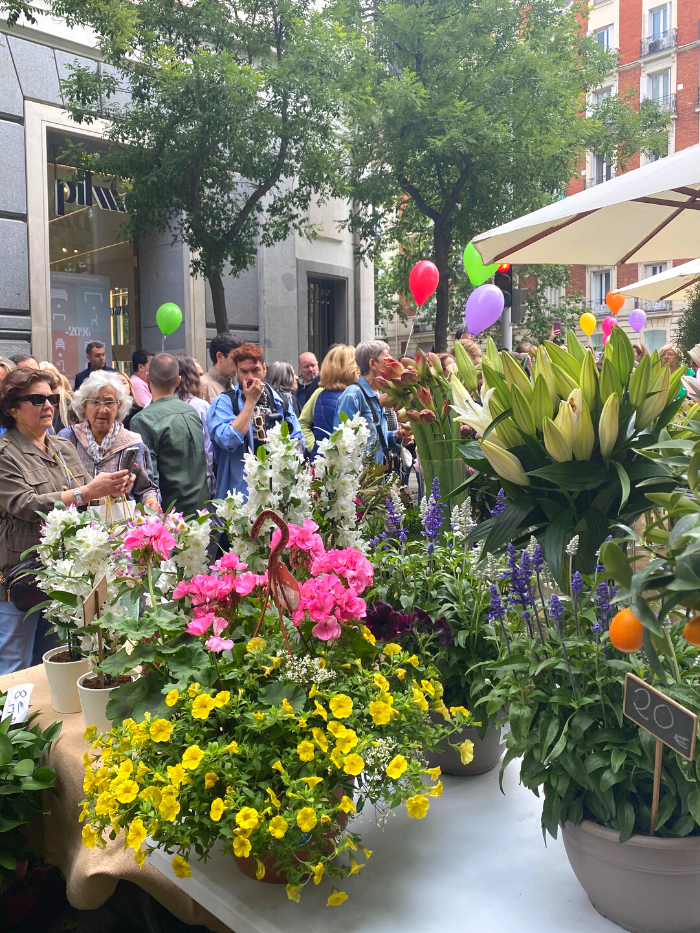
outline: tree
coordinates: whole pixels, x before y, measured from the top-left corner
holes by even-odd
[[[696,286],[692,291],[688,306],[682,310],[676,321],[674,340],[675,345],[686,354],[697,344],[700,343],[700,286]]]
[[[576,292],[560,297],[559,303],[555,306],[550,303],[547,292],[551,288],[561,289],[570,284],[569,268],[561,265],[527,267],[518,267],[521,278],[529,272],[533,273],[534,282],[527,290],[527,312],[523,323],[526,329],[525,335],[528,340],[538,344],[550,339],[553,322],[558,321],[562,326],[562,336],[557,342],[564,342],[567,328],[576,328],[583,309],[582,304],[583,296]]]
[[[326,12],[303,0],[196,0],[184,4],[164,0],[52,0],[51,12],[73,24],[88,25],[97,33],[100,52],[117,71],[111,75],[77,67],[64,85],[69,113],[80,123],[90,123],[102,115],[109,118],[106,135],[115,145],[95,153],[70,151],[80,168],[113,177],[125,191],[125,205],[131,216],[123,233],[129,237],[158,229],[186,242],[192,251],[192,271],[205,275],[211,287],[217,332],[229,330],[222,274],[227,263],[235,276],[253,264],[258,245],[279,242],[295,230],[309,234],[306,211],[313,195],[342,194],[342,154],[339,125],[346,47]],[[118,107],[115,96],[119,83],[130,87],[131,101]],[[31,13],[22,0],[15,12]]]
[[[635,112],[628,100],[618,95],[592,107],[587,120],[583,112],[586,94],[601,85],[612,64],[611,55],[585,33],[580,18],[585,6],[565,9],[552,0],[345,0],[345,19],[366,45],[356,86],[367,90],[354,96],[351,111],[354,197],[358,207],[351,221],[362,232],[367,250],[375,246],[374,234],[379,224],[384,242],[411,243],[413,233],[431,225],[432,256],[441,274],[436,295],[436,350],[446,350],[450,291],[464,246],[477,233],[549,203],[569,182],[583,153],[590,148],[623,166],[640,147],[651,152],[666,151],[668,116],[652,105]]]

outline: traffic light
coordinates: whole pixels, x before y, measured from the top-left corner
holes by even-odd
[[[511,307],[513,299],[513,271],[511,263],[500,263],[494,277],[494,284],[502,291],[504,298],[504,304],[506,308]]]

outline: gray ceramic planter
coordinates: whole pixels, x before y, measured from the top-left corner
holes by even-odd
[[[577,826],[568,822],[563,829],[563,838],[570,864],[594,907],[601,914],[632,933],[700,933],[700,837],[669,838],[634,835],[625,843],[619,843],[619,833],[589,821],[584,821]]]
[[[490,771],[498,764],[505,750],[505,744],[500,744],[500,728],[487,730],[483,739],[479,737],[477,728],[471,727],[454,734],[443,740],[440,747],[442,751],[427,753],[429,767],[439,766],[444,774],[459,776],[473,776]],[[449,743],[460,744],[466,739],[470,739],[474,744],[474,759],[467,765],[463,765],[458,751]]]

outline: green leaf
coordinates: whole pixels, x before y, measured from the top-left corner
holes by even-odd
[[[697,787],[688,794],[688,807],[693,818],[697,824],[700,824],[700,791]]]
[[[611,764],[612,770],[616,775],[627,758],[627,752],[621,748],[612,749],[611,758]]]
[[[625,505],[629,498],[631,487],[629,477],[623,465],[614,459],[611,461],[619,476],[622,494],[620,506],[620,511]]]
[[[564,463],[555,464],[531,471],[527,475],[539,477],[553,483],[563,489],[574,492],[595,489],[609,478],[607,473],[594,463],[586,461],[572,461]]]
[[[602,543],[600,550],[601,563],[604,564],[606,572],[618,583],[629,589],[631,585],[632,577],[632,571],[629,563],[621,548],[613,541]]]
[[[301,686],[287,682],[277,681],[272,683],[268,686],[259,690],[259,695],[261,703],[270,706],[281,708],[285,697],[296,713],[298,713],[303,709],[306,698],[306,694],[304,690]]]
[[[509,721],[514,739],[518,742],[522,742],[527,735],[532,717],[533,711],[530,707],[515,700],[510,706],[509,711]]]
[[[503,511],[496,519],[485,541],[484,548],[485,554],[495,551],[515,537],[528,516],[537,508],[537,501],[533,498],[524,498],[516,502],[508,503]]]
[[[635,819],[635,814],[633,805],[629,800],[625,799],[617,806],[617,817],[618,825],[620,830],[619,841],[624,842],[630,838],[634,831]]]
[[[672,815],[678,803],[678,799],[675,794],[667,793],[660,800],[655,829],[658,830],[665,824]]]
[[[555,745],[545,759],[543,763],[546,767],[553,760],[557,759],[566,746],[568,734],[569,723],[568,720],[563,730],[560,737]]]
[[[4,735],[0,733],[0,767],[5,766],[13,759],[13,747],[11,741]]]
[[[174,710],[166,705],[162,690],[168,679],[166,674],[158,672],[150,672],[135,680],[123,685],[111,691],[106,710],[106,718],[112,721],[122,721],[127,718],[133,718],[138,722],[142,720],[145,712],[150,712],[153,717],[170,718]]]
[[[544,538],[544,547],[547,563],[552,574],[559,587],[563,589],[564,571],[564,560],[565,550],[569,540],[571,527],[575,517],[575,510],[568,508],[560,511],[547,525]]]
[[[18,776],[27,776],[33,773],[34,769],[34,759],[28,758],[20,761],[12,766],[12,773]]]

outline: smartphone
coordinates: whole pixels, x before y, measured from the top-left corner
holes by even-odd
[[[137,464],[140,448],[136,446],[132,446],[125,449],[122,455],[120,465],[120,469],[127,469],[134,473],[137,471]]]
[[[562,326],[561,328],[561,322],[554,322],[553,325],[553,333],[556,337],[561,335]]]

